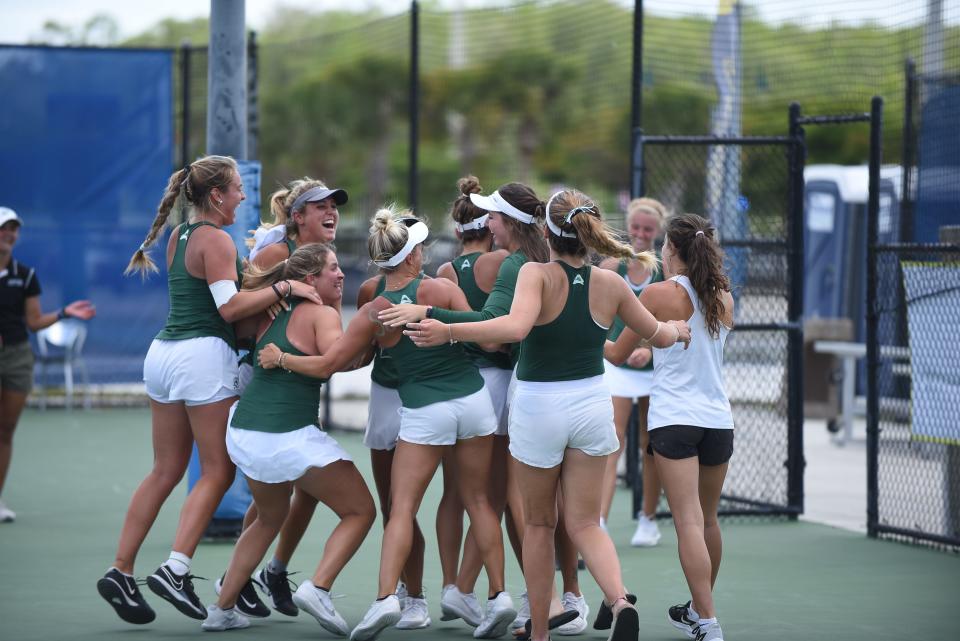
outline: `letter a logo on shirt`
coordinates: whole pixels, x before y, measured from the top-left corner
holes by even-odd
[[[401,298],[400,300],[400,304],[410,304],[413,302],[408,296],[404,294]]]
[[[471,263],[468,259],[464,259],[461,265],[461,269],[468,269],[471,267]]]
[[[581,275],[577,274],[573,281],[573,285],[585,285],[584,280]]]

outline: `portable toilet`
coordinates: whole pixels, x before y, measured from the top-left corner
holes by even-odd
[[[869,177],[869,166],[811,165],[805,168],[804,217],[804,319],[850,319],[853,323],[853,341],[864,342],[866,338],[866,280],[867,212]],[[879,243],[896,242],[900,236],[900,200],[901,170],[899,166],[882,167],[879,191]],[[857,378],[863,380],[862,371]]]

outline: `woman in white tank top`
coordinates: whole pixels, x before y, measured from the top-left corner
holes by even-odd
[[[722,632],[716,618],[712,593],[721,561],[722,541],[717,516],[718,503],[733,447],[733,417],[722,379],[723,344],[733,325],[733,302],[729,279],[723,269],[723,253],[715,239],[715,230],[707,220],[692,213],[669,218],[662,254],[664,272],[668,280],[648,286],[639,299],[660,321],[687,320],[692,338],[686,351],[682,347],[654,348],[654,376],[648,419],[650,446],[671,509],[678,537],[680,558],[692,598],[687,603],[668,608],[671,624],[699,641],[723,641]],[[640,338],[626,329],[616,344],[608,344],[607,356],[615,362],[625,359]]]

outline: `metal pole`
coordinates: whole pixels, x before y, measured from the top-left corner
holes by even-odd
[[[638,513],[642,508],[643,483],[640,467],[640,461],[643,455],[639,450],[638,425],[639,406],[635,400],[631,407],[631,411],[626,430],[625,439],[626,467],[625,482],[632,492],[632,504],[630,518],[636,518]]]
[[[191,46],[189,40],[184,40],[180,45],[181,105],[181,152],[180,165],[185,166],[191,162],[190,137],[190,102],[191,80],[190,72],[191,66]]]
[[[418,149],[419,127],[419,6],[417,0],[412,0],[411,5],[410,44],[409,112],[409,142],[408,195],[409,205],[412,210],[416,211],[418,204]]]
[[[916,69],[915,62],[908,58],[905,62],[905,93],[901,167],[902,171],[901,182],[900,225],[900,242],[912,242],[914,233],[913,206],[912,198],[915,131],[913,125],[913,109],[916,99]]]
[[[803,330],[804,253],[803,248],[804,214],[804,187],[805,145],[803,128],[799,124],[801,111],[799,103],[792,103],[789,108],[789,133],[793,141],[789,153],[790,188],[788,261],[789,277],[788,319],[794,327],[788,331],[788,346],[787,363],[788,371],[787,410],[788,433],[787,454],[788,483],[787,492],[788,507],[797,510],[790,515],[791,520],[804,511],[804,476],[805,464],[803,438]]]
[[[960,537],[960,446],[954,445],[945,445],[944,469],[943,473],[944,491],[944,508],[945,534],[953,539],[955,546]],[[960,246],[960,225],[939,227],[939,242]],[[947,262],[946,254],[941,260]]]
[[[631,198],[638,198],[642,192],[642,179],[638,176],[637,153],[638,136],[642,134],[642,95],[643,73],[643,0],[635,0],[633,36],[633,48],[631,82],[631,143],[630,170]]]
[[[251,30],[248,37],[247,46],[247,107],[248,111],[247,120],[247,158],[255,160],[258,156],[259,121],[258,98],[259,68],[258,61],[259,47],[256,37],[256,32]]]
[[[208,92],[206,153],[231,156],[237,159],[247,159],[246,45],[245,34],[245,0],[211,0],[209,51],[208,60]]]
[[[643,130],[639,128],[632,129],[631,175],[631,198],[642,197],[645,193],[645,168],[643,158]]]
[[[879,317],[877,295],[878,278],[877,261],[877,248],[879,229],[879,196],[880,168],[882,156],[882,123],[883,101],[878,95],[871,100],[870,149],[867,217],[867,308],[866,312],[867,374],[867,535],[873,538],[877,537],[879,521],[878,502],[879,406],[879,391],[878,387],[879,361],[878,326]]]

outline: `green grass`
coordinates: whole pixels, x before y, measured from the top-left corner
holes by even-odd
[[[94,585],[111,561],[127,502],[152,461],[147,410],[99,410],[87,412],[25,412],[17,433],[15,459],[3,498],[19,514],[17,523],[0,525],[0,639],[5,641],[79,639],[184,639],[201,635],[200,626],[146,591],[159,616],[154,623],[142,627],[123,624],[97,594]],[[960,557],[891,542],[869,540],[859,534],[802,522],[738,520],[724,524],[725,556],[716,592],[718,611],[728,638],[737,641],[777,639],[894,640],[955,638],[950,616],[960,585]],[[670,522],[660,524],[665,536],[657,549],[633,549],[626,545],[634,526],[627,517],[629,495],[619,492],[610,530],[620,553],[627,585],[639,595],[642,640],[682,639],[664,620],[667,606],[687,599]],[[381,531],[379,522],[335,585],[336,605],[351,625],[356,623],[375,594]],[[420,514],[428,536],[426,583],[434,627],[420,632],[387,631],[382,639],[470,639],[469,630],[461,624],[439,622],[439,566],[432,529],[440,485],[432,484]],[[176,489],[144,545],[137,566],[137,575],[147,575],[167,556],[186,486]],[[312,639],[328,637],[310,617],[286,618],[276,613],[245,631],[230,632],[230,638]],[[301,580],[311,575],[333,521],[331,513],[321,508],[291,566]],[[224,571],[233,547],[228,544],[202,544],[195,558],[194,573],[214,579]],[[364,476],[370,479],[368,458],[357,434],[335,434],[355,457]],[[600,601],[597,586],[587,573],[581,573],[582,588],[593,609]],[[522,584],[518,569],[508,553],[508,587],[516,596]],[[198,581],[198,594],[207,602],[213,599],[212,582]],[[605,638],[604,634],[588,629],[585,638]]]

